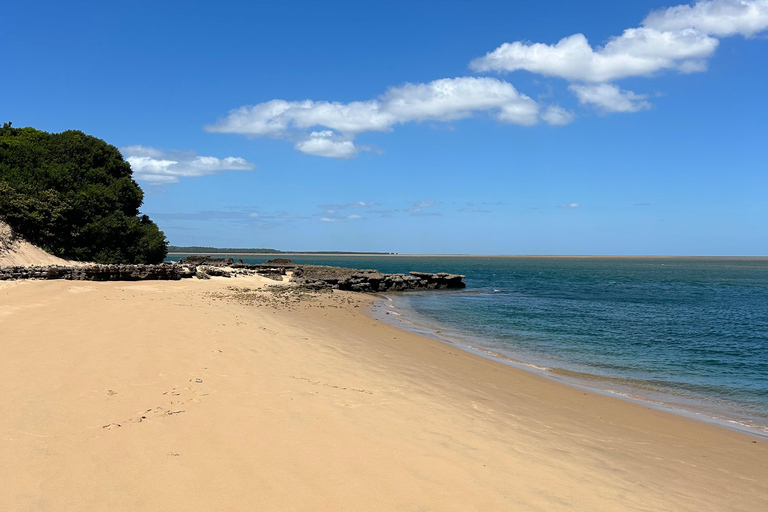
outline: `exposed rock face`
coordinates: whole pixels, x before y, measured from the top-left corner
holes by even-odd
[[[224,277],[229,278],[232,276],[232,272],[224,269],[218,266],[204,265],[198,265],[197,268],[197,273],[200,274],[201,272],[210,276]]]
[[[361,292],[384,292],[437,289],[459,289],[467,287],[463,280],[465,276],[445,273],[436,273],[410,272],[410,275],[400,274],[385,274],[375,270],[362,270],[334,267],[310,265],[303,265],[294,269],[292,280],[306,286],[317,288],[328,288]]]
[[[8,266],[0,267],[0,280],[25,279],[60,279],[90,281],[127,281],[150,280],[177,280],[194,275],[188,268],[172,264],[146,265],[105,265],[96,264],[81,266],[62,266],[58,265],[44,266]]]
[[[189,256],[178,263],[189,265],[202,265],[220,267],[230,267],[235,263],[233,258],[216,258],[209,256]]]
[[[277,258],[269,260],[265,263],[268,265],[293,265],[292,261],[290,259],[282,258]]]
[[[466,286],[463,280],[465,276],[445,273],[410,272],[410,275],[400,274],[385,274],[375,270],[363,270],[315,265],[293,265],[289,260],[288,264],[237,265],[225,268],[215,265],[165,264],[153,265],[103,265],[67,266],[56,265],[44,266],[0,266],[0,281],[20,279],[59,279],[89,281],[177,280],[194,277],[208,280],[211,276],[226,277],[257,274],[281,282],[288,269],[292,271],[291,281],[306,287],[321,289],[327,288],[359,292],[386,292],[439,289],[460,289]]]
[[[445,273],[436,273],[414,272],[412,271],[408,273],[414,277],[427,281],[427,287],[430,289],[462,289],[466,287],[466,284],[462,281],[466,276],[462,275]]]

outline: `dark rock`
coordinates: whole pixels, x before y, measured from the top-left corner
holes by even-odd
[[[282,258],[276,258],[267,261],[266,264],[269,265],[279,266],[284,265],[293,265],[293,263],[290,259]]]
[[[198,273],[201,271],[210,276],[222,277],[231,278],[231,272],[218,267],[205,265],[207,266],[198,266]]]
[[[365,270],[315,265],[237,265],[229,271],[215,265],[201,265],[163,263],[158,265],[103,265],[67,266],[0,266],[0,281],[22,279],[59,279],[91,281],[177,280],[196,276],[200,279],[208,279],[212,276],[227,277],[258,274],[280,282],[288,269],[292,270],[292,281],[313,289],[335,289],[362,292],[395,292],[413,290],[448,289],[466,288],[463,275],[439,273],[410,272],[410,275],[400,274],[385,274],[375,270]]]
[[[191,265],[202,265],[222,267],[223,266],[230,266],[234,265],[234,258],[215,258],[210,256],[206,256],[192,255],[194,256],[189,256],[185,259],[180,261],[180,263]]]
[[[363,270],[315,265],[303,265],[294,269],[292,279],[293,281],[303,285],[320,286],[342,290],[362,292],[392,292],[414,290],[445,289],[460,289],[466,286],[462,279],[466,276],[444,273],[435,273],[413,272],[409,275],[401,274],[384,274],[375,270]]]

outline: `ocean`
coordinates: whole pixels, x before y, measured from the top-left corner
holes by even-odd
[[[768,436],[768,259],[704,258],[631,258],[336,256],[289,256],[294,262],[377,269],[386,273],[421,271],[466,274],[467,289],[460,291],[438,291],[391,294],[377,306],[377,316],[411,330],[562,380],[752,432]],[[246,263],[261,263],[269,257],[243,258]]]

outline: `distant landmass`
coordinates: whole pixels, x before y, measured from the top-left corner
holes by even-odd
[[[382,255],[397,254],[386,252],[366,252],[344,251],[285,251],[268,248],[221,248],[194,246],[168,246],[168,253],[215,254],[313,254],[359,254]]]

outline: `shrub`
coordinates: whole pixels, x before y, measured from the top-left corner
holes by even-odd
[[[124,160],[118,149],[102,140],[79,131],[69,131],[53,134],[30,128],[13,128],[9,122],[0,127],[0,215],[17,233],[54,255],[65,258],[103,263],[156,263],[165,259],[168,244],[162,231],[146,215],[139,214],[144,192],[133,179],[130,164]]]

